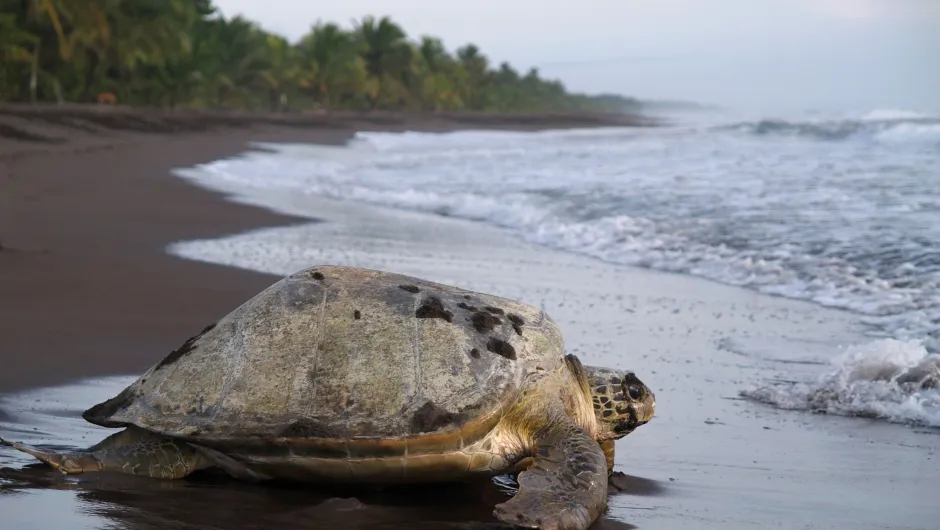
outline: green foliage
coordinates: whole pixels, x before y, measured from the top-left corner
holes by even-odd
[[[633,109],[635,102],[616,96],[592,97],[568,93],[560,82],[542,79],[535,68],[522,75],[506,62],[494,69],[476,45],[468,44],[450,53],[438,38],[423,36],[416,42],[409,40],[404,30],[389,18],[364,17],[347,30],[333,23],[318,22],[295,44],[241,17],[225,18],[217,14],[211,0],[0,0],[0,101],[55,101],[94,102],[100,93],[114,93],[121,104],[165,107],[224,108],[304,111],[318,109],[369,109],[431,111],[624,111]]]

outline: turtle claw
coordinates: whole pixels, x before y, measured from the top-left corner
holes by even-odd
[[[615,494],[624,492],[630,489],[629,479],[624,473],[615,471],[608,477],[608,494]]]

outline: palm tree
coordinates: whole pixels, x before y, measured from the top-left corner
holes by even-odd
[[[481,54],[479,48],[473,44],[467,44],[457,50],[457,56],[467,75],[467,79],[463,87],[465,99],[472,108],[481,110],[486,107],[485,86],[486,74],[488,67],[488,60],[485,56]]]
[[[433,37],[423,36],[417,48],[416,58],[420,77],[423,81],[421,88],[421,96],[423,107],[427,110],[457,109],[463,107],[463,102],[457,89],[455,81],[460,78],[457,71],[460,67],[449,54],[440,40]]]
[[[42,59],[40,55],[43,51],[43,42],[54,40],[58,41],[59,55],[62,60],[68,60],[71,56],[71,49],[63,26],[62,15],[63,11],[62,0],[24,0],[17,3],[11,10],[3,9],[7,13],[14,13],[21,27],[36,38],[32,40],[33,47],[29,81],[30,101],[36,102],[38,98],[39,80]],[[51,27],[46,26],[47,21]]]
[[[408,85],[412,84],[411,68],[412,50],[406,39],[406,35],[403,29],[386,16],[378,20],[371,16],[366,16],[360,22],[355,24],[355,32],[363,47],[361,55],[365,62],[367,73],[374,83],[370,97],[373,108],[382,103],[391,103],[399,106],[404,103],[408,96]]]
[[[0,59],[7,61],[26,62],[32,60],[32,55],[27,46],[32,43],[36,42],[39,38],[28,31],[18,26],[15,14],[0,14]]]
[[[301,85],[314,99],[321,108],[329,108],[366,89],[368,73],[365,61],[360,55],[366,44],[333,23],[322,24],[318,21],[307,35],[303,37],[298,45],[300,65]]]
[[[425,36],[411,43],[402,28],[386,17],[364,17],[350,31],[333,24],[318,23],[295,45],[241,17],[229,18],[216,15],[211,0],[0,0],[0,99],[17,101],[64,100],[93,101],[96,92],[114,91],[123,103],[197,107],[218,106],[247,108],[278,107],[289,94],[293,108],[336,108],[518,110],[559,109],[629,109],[629,101],[615,96],[592,97],[569,94],[559,82],[542,79],[536,69],[522,75],[505,62],[494,69],[476,45],[469,44],[450,54],[438,38]]]

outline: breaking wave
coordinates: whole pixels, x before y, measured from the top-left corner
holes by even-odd
[[[850,139],[867,139],[875,141],[911,141],[926,142],[940,147],[940,118],[910,111],[892,110],[878,110],[857,118],[843,119],[788,120],[780,119],[764,119],[752,122],[745,122],[724,126],[728,129],[760,136],[805,137],[818,140],[835,141]]]
[[[739,393],[744,397],[785,409],[880,419],[900,423],[936,427],[940,427],[940,354],[929,354],[920,341],[901,341],[887,339],[852,348],[831,362],[830,370],[811,382],[781,382],[755,385]]]

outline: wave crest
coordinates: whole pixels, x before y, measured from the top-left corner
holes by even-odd
[[[832,369],[810,383],[776,382],[754,385],[740,392],[743,397],[789,410],[799,410],[848,416],[875,418],[900,423],[940,427],[940,355],[928,353],[922,342],[914,340],[906,341],[886,339],[853,348],[831,362]]]
[[[940,141],[940,118],[910,111],[894,110],[876,110],[858,118],[846,119],[792,121],[780,119],[763,119],[758,121],[738,123],[727,127],[728,129],[758,136],[782,136],[799,137],[830,141],[837,141],[855,138],[870,138],[876,141],[902,141],[915,140]]]

